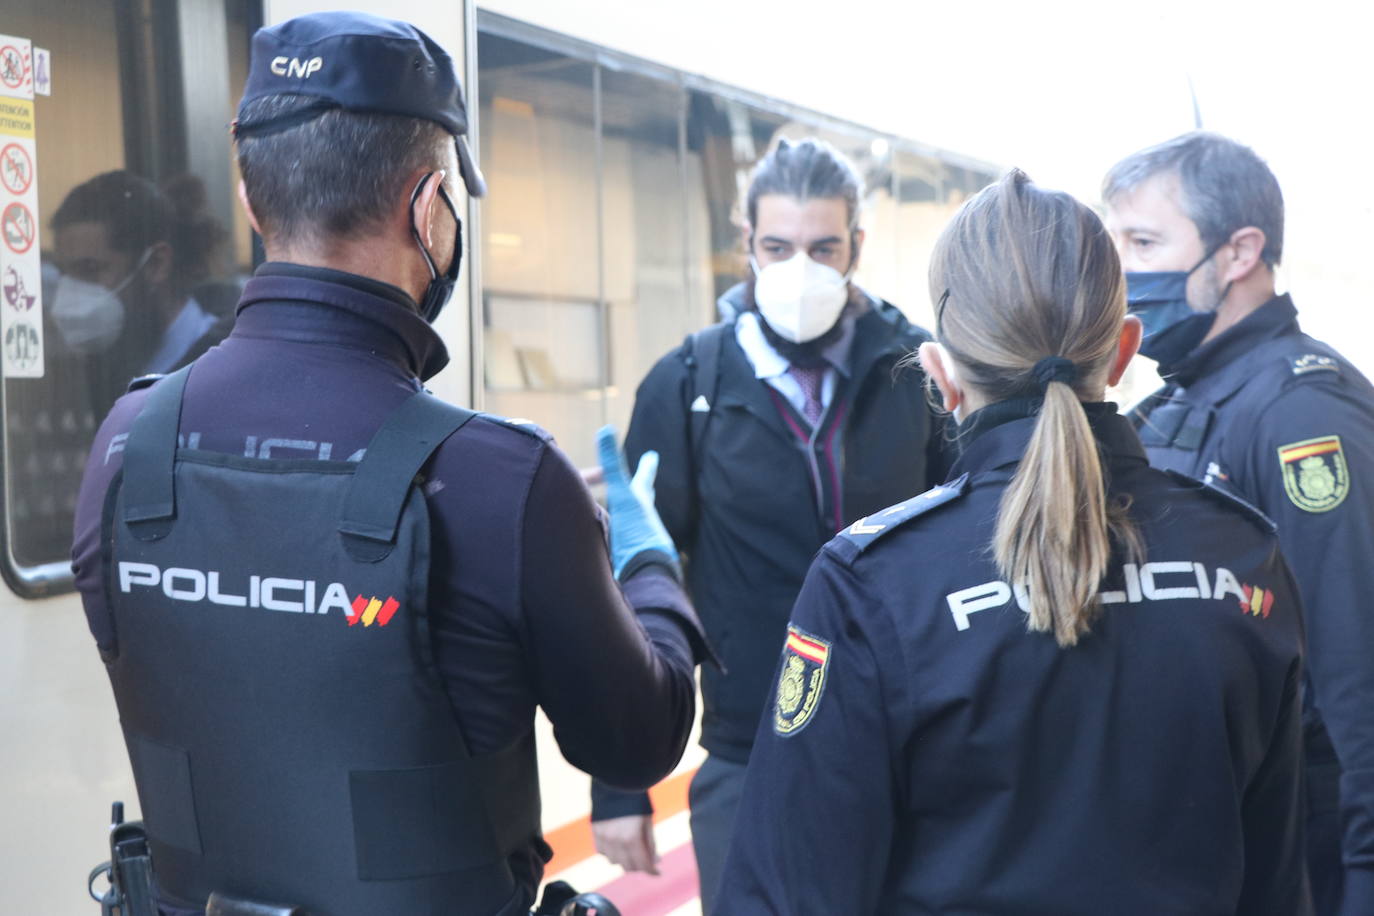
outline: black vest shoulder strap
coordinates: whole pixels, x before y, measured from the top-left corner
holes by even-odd
[[[346,502],[339,530],[349,554],[358,560],[375,562],[386,556],[394,546],[398,524],[411,486],[423,465],[443,442],[475,416],[475,412],[449,404],[422,390],[414,394],[390,415],[374,436],[355,474]]]
[[[188,365],[156,383],[150,390],[143,409],[133,422],[125,445],[123,467],[124,520],[139,539],[151,539],[165,535],[166,526],[139,524],[171,521],[175,516],[174,465],[182,397],[192,366]]]

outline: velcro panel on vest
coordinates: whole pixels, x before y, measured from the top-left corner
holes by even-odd
[[[530,823],[537,824],[537,804],[533,821],[519,811],[526,798],[536,798],[527,789],[538,777],[532,747],[523,742],[500,754],[432,767],[351,772],[350,781],[359,877],[365,880],[386,880],[449,872],[456,862],[470,865],[493,864],[502,860],[508,851],[529,838]],[[496,825],[519,825],[514,836]],[[467,830],[453,831],[453,824],[469,825]]]
[[[157,823],[161,841],[196,855],[202,852],[191,780],[189,756],[184,749],[161,744],[134,733],[126,733],[126,741],[137,786],[157,789],[140,795],[140,807],[146,822]]]

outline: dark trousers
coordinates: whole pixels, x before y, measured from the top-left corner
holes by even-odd
[[[724,760],[709,754],[694,776],[689,789],[690,825],[699,878],[702,913],[711,914],[720,881],[739,803],[741,798],[747,765]]]
[[[1307,781],[1308,816],[1306,821],[1307,839],[1307,860],[1316,916],[1337,916],[1342,906],[1345,872],[1342,857],[1342,845],[1343,833],[1339,808],[1340,767],[1337,762],[1308,764],[1306,773]]]

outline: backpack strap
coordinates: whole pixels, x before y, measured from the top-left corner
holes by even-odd
[[[690,402],[688,407],[689,421],[688,435],[693,467],[693,481],[700,466],[706,431],[715,409],[720,382],[720,366],[727,335],[732,326],[726,323],[719,323],[690,334],[684,342],[684,360],[688,369]]]
[[[125,444],[121,487],[123,492],[123,520],[138,540],[156,540],[168,534],[176,514],[174,466],[183,393],[192,367],[189,365],[153,384],[142,409],[132,424]]]
[[[412,485],[421,468],[440,445],[475,416],[475,412],[449,404],[424,391],[417,391],[392,413],[374,435],[354,475],[346,500],[339,530],[348,554],[358,561],[376,562],[386,557],[394,546],[399,522]]]

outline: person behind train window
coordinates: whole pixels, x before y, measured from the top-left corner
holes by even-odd
[[[230,284],[210,282],[213,262],[228,233],[209,212],[203,190],[194,193],[200,179],[187,175],[176,180],[169,195],[145,178],[122,170],[103,173],[72,189],[52,217],[57,265],[62,272],[47,314],[53,329],[54,357],[62,363],[77,362],[85,368],[98,416],[102,416],[135,376],[172,371],[188,363],[225,337],[233,321],[222,300],[236,292]]]
[[[724,668],[704,668],[702,742],[708,755],[690,788],[691,825],[703,903],[709,909],[779,641],[812,555],[839,527],[938,481],[940,435],[917,373],[894,373],[897,363],[929,336],[890,305],[851,282],[865,239],[860,220],[863,186],[851,163],[825,142],[810,139],[793,143],[783,139],[756,167],[746,196],[744,236],[753,275],[722,296],[736,318],[698,332],[656,364],[638,388],[625,448],[632,461],[651,449],[661,455],[656,502],[668,530],[686,556],[690,590]],[[655,857],[649,799],[593,789],[593,828],[599,851],[626,868],[653,870]]]
[[[1270,525],[1259,513],[1190,479],[1151,469],[1132,426],[1102,397],[1120,378],[1141,337],[1140,321],[1126,316],[1125,283],[1110,238],[1095,214],[1066,194],[1039,188],[1016,170],[966,203],[938,239],[929,271],[938,342],[921,346],[921,360],[959,424],[961,453],[946,484],[859,520],[826,545],[813,563],[789,624],[769,710],[759,727],[715,913],[1053,913],[1057,916],[1310,913],[1301,820],[1301,620],[1299,600]]]
[[[77,585],[120,709],[164,908],[198,913],[212,891],[300,907],[320,916],[420,913],[526,915],[551,852],[541,836],[533,717],[541,705],[569,762],[618,787],[642,788],[665,776],[680,759],[695,717],[693,667],[706,646],[680,581],[676,552],[653,509],[650,457],[632,489],[612,434],[599,436],[611,507],[610,535],[577,470],[541,429],[447,406],[421,388],[449,359],[432,323],[452,293],[462,257],[458,188],[479,197],[486,189],[463,140],[468,119],[451,57],[414,26],[358,13],[314,13],[257,32],[236,128],[241,198],[269,256],[244,289],[233,334],[186,370],[136,389],[117,403],[97,435],[79,501],[74,552]]]
[[[1374,583],[1368,559],[1374,555],[1374,387],[1334,348],[1303,334],[1291,296],[1275,294],[1275,270],[1283,251],[1284,203],[1278,182],[1268,166],[1250,149],[1224,136],[1197,131],[1133,154],[1114,166],[1103,181],[1108,225],[1117,241],[1128,284],[1131,306],[1145,324],[1144,354],[1158,361],[1165,385],[1131,414],[1153,464],[1198,477],[1249,500],[1274,520],[1304,598],[1310,657],[1306,712],[1309,863],[1317,912],[1323,916],[1374,913],[1374,671],[1374,614],[1365,596]]]

